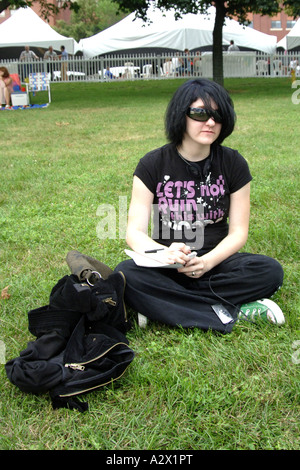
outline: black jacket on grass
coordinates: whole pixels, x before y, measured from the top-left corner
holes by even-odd
[[[64,276],[51,290],[49,305],[32,310],[28,312],[29,331],[36,337],[35,341],[29,342],[26,349],[21,352],[20,356],[7,362],[5,366],[7,375],[10,381],[24,392],[37,394],[50,392],[53,408],[63,407],[85,411],[89,405],[78,400],[77,395],[93,391],[120,378],[134,358],[134,353],[129,347],[125,334],[129,327],[123,298],[125,285],[125,277],[120,271],[112,274],[106,279],[100,279],[92,286],[85,282],[81,282],[76,275]]]

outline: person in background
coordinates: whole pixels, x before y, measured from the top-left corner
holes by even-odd
[[[240,50],[238,46],[234,44],[234,41],[232,40],[231,39],[230,44],[228,48],[228,52],[233,52],[238,51]]]
[[[20,76],[21,74],[21,80],[24,81],[29,75],[33,70],[32,65],[27,63],[27,61],[28,62],[32,62],[34,59],[37,60],[39,59],[37,55],[31,50],[30,49],[29,45],[26,45],[23,51],[21,52],[19,60],[22,62],[26,62],[22,67],[21,65],[21,71]]]
[[[49,49],[45,52],[44,56],[44,60],[46,60],[48,61],[47,66],[47,72],[50,73],[50,78],[52,82],[54,79],[54,66],[53,61],[58,59],[57,55],[58,54],[54,51],[52,46],[49,46]]]
[[[66,50],[65,51],[65,46],[62,45],[60,49],[61,49],[61,53],[59,56],[59,57],[61,60],[61,80],[66,81],[68,80],[67,70],[68,68],[68,54]]]
[[[295,57],[293,57],[291,61],[289,66],[290,68],[290,72],[292,80],[293,83],[296,79],[296,76],[299,64],[297,58]]]
[[[1,108],[4,103],[6,109],[9,109],[11,104],[11,94],[13,90],[13,82],[8,71],[6,67],[0,67],[0,106]]]
[[[108,65],[105,71],[104,76],[104,77],[108,79],[114,79],[115,77],[111,71],[110,72],[110,68]]]
[[[31,50],[30,49],[29,45],[26,45],[24,49],[25,50],[21,52],[19,60],[22,61],[30,61],[34,59],[38,59],[38,56]]]
[[[198,50],[195,54],[193,62],[193,69],[195,74],[199,76],[203,75],[202,74],[201,69],[201,52],[199,51]]]
[[[192,67],[193,69],[193,64],[191,59],[189,50],[187,47],[184,51],[184,74],[185,74],[189,76],[193,73]]]

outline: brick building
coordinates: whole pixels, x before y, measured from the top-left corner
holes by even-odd
[[[61,9],[58,15],[52,16],[49,17],[48,22],[50,26],[54,26],[57,20],[63,20],[67,22],[71,19],[70,18],[71,13],[69,9]],[[9,9],[7,9],[2,12],[0,12],[0,24],[4,21],[9,18],[11,14]],[[40,16],[40,7],[38,3],[34,3],[32,7],[33,11]],[[59,7],[62,2],[59,0],[48,0],[47,3],[55,4]]]
[[[279,41],[288,34],[295,24],[297,20],[292,17],[288,15],[283,11],[276,15],[272,17],[268,16],[262,16],[258,14],[249,14],[249,20],[251,21],[251,25],[254,29],[259,31],[263,33],[277,36],[277,41]]]

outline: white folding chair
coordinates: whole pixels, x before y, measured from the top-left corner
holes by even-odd
[[[174,70],[172,61],[171,59],[167,61],[163,64],[163,75],[168,77],[173,76],[174,76]]]
[[[280,60],[276,59],[272,61],[274,62],[273,63],[274,71],[275,75],[279,75],[280,77],[282,74],[282,64]]]
[[[48,91],[48,102],[51,103],[51,96],[50,81],[49,74],[44,72],[41,72],[37,73],[30,73],[29,76],[29,81],[26,85],[26,90],[29,98],[29,92],[33,92],[33,93],[41,91]]]
[[[267,75],[268,71],[268,62],[265,60],[259,60],[256,62],[257,70],[257,75],[262,76]]]
[[[143,65],[143,76],[144,78],[148,78],[152,76],[152,65],[150,64],[147,64]]]

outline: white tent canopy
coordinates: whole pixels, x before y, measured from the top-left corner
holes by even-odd
[[[300,46],[300,17],[294,26],[288,34],[282,39],[278,42],[277,47],[282,47],[286,50],[289,50],[294,48],[298,46]]]
[[[95,56],[116,51],[140,48],[164,48],[183,51],[187,48],[191,50],[205,46],[211,46],[213,42],[212,34],[215,20],[215,7],[210,7],[207,14],[186,14],[181,19],[175,20],[174,11],[170,10],[165,12],[154,8],[149,10],[147,16],[151,22],[145,22],[140,19],[135,19],[135,13],[132,13],[116,24],[97,34],[79,42],[85,58],[95,57]],[[277,38],[257,31],[252,28],[243,26],[236,21],[227,18],[223,27],[223,45],[227,47],[232,39],[238,46],[270,53],[275,53]]]
[[[51,44],[55,50],[60,50],[60,45],[64,45],[68,53],[75,54],[79,47],[78,43],[72,38],[68,38],[59,34],[39,17],[31,8],[27,7],[25,8],[21,8],[16,11],[6,20],[0,25],[0,48],[23,46],[28,45],[32,47],[40,47],[48,49]]]

